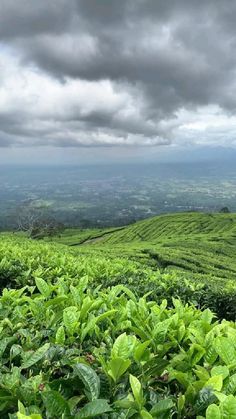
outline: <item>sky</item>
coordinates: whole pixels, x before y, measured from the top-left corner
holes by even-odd
[[[236,29],[236,0],[39,0],[0,0],[0,163],[37,162],[87,162],[158,158],[172,156],[177,152],[188,153],[197,149],[204,150],[224,148],[236,149]]]

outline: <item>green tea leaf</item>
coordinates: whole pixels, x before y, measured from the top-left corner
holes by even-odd
[[[36,351],[31,355],[30,356],[28,360],[27,358],[27,362],[26,360],[21,367],[21,369],[26,369],[31,367],[43,358],[46,354],[50,347],[50,345],[51,344],[47,343],[44,345]]]
[[[44,279],[40,278],[35,278],[35,282],[38,289],[41,294],[46,298],[48,298],[50,296],[51,292],[50,286],[48,285]]]
[[[235,349],[226,337],[217,337],[214,342],[214,347],[216,351],[225,364],[228,365],[232,364],[236,362],[236,351]]]
[[[217,405],[213,404],[209,406],[208,407],[206,411],[206,419],[220,419],[222,418],[221,414],[220,409]]]
[[[125,359],[129,356],[132,351],[134,347],[136,342],[136,338],[133,336],[127,336],[127,334],[125,333],[123,333],[116,339],[113,345],[112,351],[111,353],[112,357],[116,358],[121,358]]]
[[[24,414],[26,414],[26,411],[24,406],[21,402],[21,401],[18,400],[18,407],[19,413]]]
[[[236,399],[234,396],[230,395],[224,400],[220,406],[220,408],[222,416],[223,419],[235,419],[236,417]]]
[[[142,419],[153,419],[153,417],[150,413],[145,410],[141,410],[140,414]]]
[[[212,377],[205,383],[205,387],[211,387],[214,389],[212,390],[221,391],[223,383],[223,380],[222,375],[216,375]]]
[[[72,306],[65,308],[63,311],[63,322],[66,329],[69,334],[71,335],[74,333],[76,325],[77,325],[78,316],[77,311],[77,307],[73,306]]]
[[[165,399],[161,400],[153,406],[150,413],[155,416],[158,417],[158,415],[160,416],[164,413],[169,412],[174,406],[172,399]]]
[[[121,376],[125,373],[131,364],[131,361],[126,359],[127,360],[125,360],[121,358],[113,358],[109,363],[109,367],[108,374],[112,377],[115,382],[117,382]]]
[[[68,403],[66,401],[61,395],[59,392],[51,390],[52,391],[46,391],[42,393],[42,397],[44,405],[46,409],[48,416],[52,418],[58,417],[59,418],[66,417],[70,416],[70,412]]]
[[[149,339],[148,341],[141,343],[138,344],[135,349],[134,354],[134,358],[136,362],[138,362],[142,361],[142,357],[143,357],[147,348],[150,344],[151,341]]]
[[[177,408],[178,406],[178,411],[179,413],[182,412],[183,409],[185,404],[185,395],[180,395],[178,399]]]
[[[96,399],[98,399],[100,391],[100,381],[98,376],[94,370],[90,367],[87,365],[81,363],[77,363],[74,367],[74,374],[78,376],[83,382],[87,391],[87,394],[90,401],[92,401]]]
[[[129,377],[129,379],[131,387],[133,394],[135,400],[139,406],[139,407],[143,406],[144,401],[143,397],[142,386],[139,380],[134,376],[130,374]]]
[[[211,376],[222,375],[223,380],[227,377],[229,376],[229,369],[225,366],[216,366],[212,368],[211,372]]]
[[[228,383],[225,390],[226,392],[226,394],[230,394],[234,395],[236,392],[236,374],[233,374],[229,379]]]
[[[65,342],[65,331],[63,326],[60,326],[57,331],[56,334],[55,343],[61,345],[63,345]]]
[[[75,415],[75,419],[88,419],[96,417],[108,412],[112,412],[112,409],[108,403],[108,401],[104,399],[97,399],[87,404],[82,408],[80,409],[79,413]]]

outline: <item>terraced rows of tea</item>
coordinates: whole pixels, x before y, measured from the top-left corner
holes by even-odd
[[[29,239],[22,234],[0,234],[0,332],[0,418],[5,419],[127,419],[179,419],[183,418],[230,419],[236,418],[236,291],[235,234],[236,216],[232,214],[191,214],[187,213],[157,217],[115,230],[67,230],[59,237],[38,241]]]
[[[218,237],[221,236],[227,236],[236,237],[236,214],[213,214],[191,213],[186,213],[184,214],[175,214],[160,216],[156,217],[136,223],[122,230],[107,235],[103,238],[103,242],[115,243],[137,241],[150,241],[155,243],[160,241],[162,239],[181,236],[188,237],[192,235],[209,235]]]
[[[113,229],[89,229],[85,230],[75,229],[68,229],[59,237],[55,237],[55,240],[67,245],[77,245],[85,243],[91,244],[96,243],[96,244],[107,243],[111,244],[137,242],[148,241],[146,242],[158,243],[169,238],[177,238],[182,235],[184,238],[198,235],[207,237],[210,236],[216,240],[221,240],[222,237],[236,239],[236,214],[214,214],[192,213],[184,213],[180,214],[171,214],[159,216],[144,220],[125,227],[120,227]]]
[[[209,282],[212,279],[220,282],[225,280],[232,281],[236,280],[236,264],[235,260],[236,236],[236,218],[235,214],[209,214],[188,213],[184,214],[180,214],[161,216],[142,221],[111,233],[107,232],[103,235],[90,235],[89,240],[82,241],[82,245],[75,247],[79,253],[88,254],[104,254],[108,253],[112,257],[120,256],[136,260],[160,270],[161,272],[178,271],[182,271],[189,277],[196,279],[202,278]],[[68,244],[73,244],[73,235],[71,235]],[[76,239],[78,242],[78,235]]]

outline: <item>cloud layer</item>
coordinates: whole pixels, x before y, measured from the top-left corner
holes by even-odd
[[[236,56],[235,52],[236,38],[235,26],[236,14],[236,4],[234,0],[206,0],[200,3],[193,0],[58,0],[34,2],[30,0],[0,0],[0,146],[42,146],[46,145],[64,147],[86,146],[143,146],[191,144],[207,144],[236,145]]]

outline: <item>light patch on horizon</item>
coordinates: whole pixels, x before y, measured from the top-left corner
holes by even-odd
[[[194,113],[188,111],[183,109],[178,114],[178,126],[176,134],[176,142],[177,142],[182,140],[182,144],[187,143],[187,144],[192,143],[196,145],[212,145],[219,144],[222,146],[231,147],[236,145],[236,116],[230,113],[226,113],[217,106],[208,106],[198,110]]]

